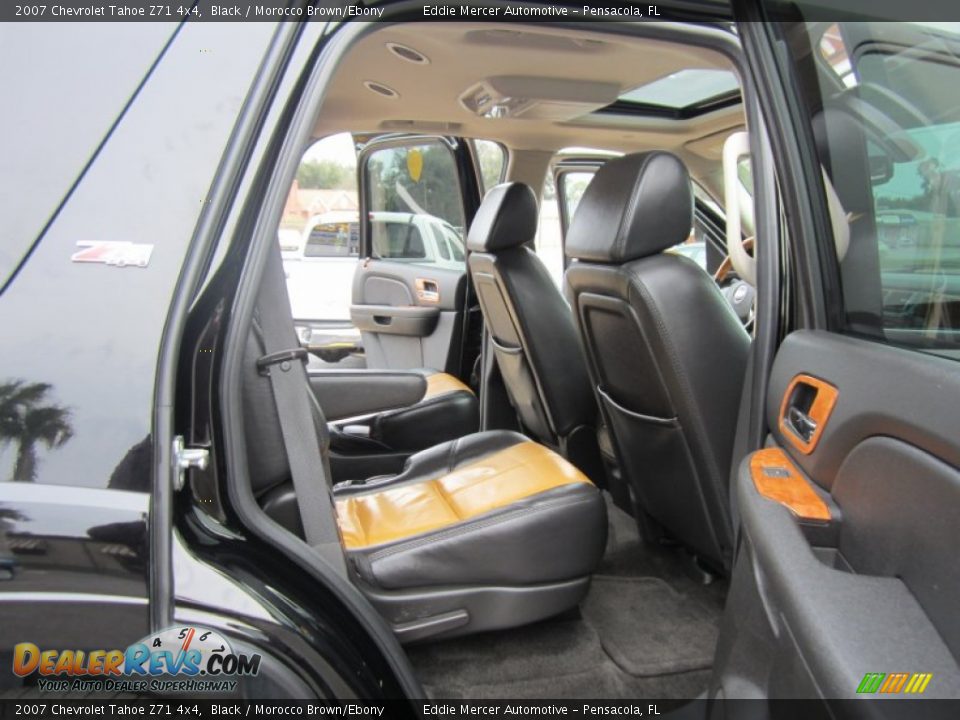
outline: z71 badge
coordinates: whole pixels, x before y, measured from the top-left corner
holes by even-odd
[[[100,263],[123,268],[128,266],[146,268],[150,260],[154,245],[121,241],[81,241],[76,244],[80,249],[72,255],[71,260],[78,263]]]

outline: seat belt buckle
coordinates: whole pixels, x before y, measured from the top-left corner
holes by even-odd
[[[277,365],[285,372],[289,370],[293,362],[298,360],[305,365],[308,363],[309,355],[308,351],[303,348],[296,348],[268,354],[263,356],[257,360],[257,365],[258,373],[263,376],[269,376],[271,367]]]

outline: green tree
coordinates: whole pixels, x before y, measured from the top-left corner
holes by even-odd
[[[348,165],[338,163],[328,159],[306,161],[300,164],[297,173],[297,180],[301,188],[316,189],[356,189],[356,179],[355,168]]]
[[[474,144],[479,162],[484,191],[488,190],[501,182],[505,160],[503,148],[499,144],[490,141],[478,140]]]
[[[16,443],[18,452],[11,481],[30,482],[35,481],[38,462],[37,446],[42,444],[51,449],[62,447],[72,436],[73,432],[70,422],[70,410],[61,406],[52,404],[42,405],[52,387],[46,383],[26,383],[20,379],[0,384],[0,444],[5,445]]]
[[[371,155],[367,172],[370,179],[371,210],[378,211],[417,213],[417,206],[427,213],[445,220],[454,227],[462,227],[464,223],[459,181],[455,161],[449,148],[436,143],[408,148],[386,148]],[[422,157],[422,169],[419,179],[415,182],[410,176],[407,161],[409,150],[419,150]],[[406,197],[412,199],[416,205],[412,206]]]

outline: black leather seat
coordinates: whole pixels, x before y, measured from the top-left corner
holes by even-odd
[[[602,472],[597,440],[599,413],[570,309],[542,262],[526,244],[535,238],[538,220],[538,206],[533,191],[523,183],[503,183],[488,192],[470,227],[467,240],[468,264],[495,356],[511,402],[525,433],[552,447],[592,477],[599,478]]]
[[[602,556],[606,541],[606,510],[601,493],[580,471],[553,451],[511,431],[475,433],[411,455],[401,473],[332,487],[337,522],[351,579],[388,620],[401,640],[408,641],[441,634],[448,636],[524,624],[559,613],[579,603],[589,587],[590,576]],[[256,317],[246,344],[244,387],[245,429],[251,484],[261,506],[276,522],[302,535],[300,516],[269,378],[258,373],[257,361],[266,351]],[[278,248],[267,269],[258,307],[269,301],[288,305]],[[326,464],[329,455],[327,424],[303,374],[304,391],[313,400],[314,430]],[[289,334],[291,347],[298,345],[291,320]]]
[[[417,371],[425,380],[424,394],[416,403],[405,407],[380,413],[370,419],[370,437],[394,449],[402,451],[416,451],[430,447],[440,442],[479,430],[479,404],[472,389],[453,375],[428,369],[422,369]]]
[[[653,152],[626,156],[606,163],[597,173],[582,198],[566,238],[565,254],[574,261],[565,274],[565,284],[587,352],[590,371],[620,467],[633,492],[635,504],[676,538],[716,564],[729,565],[732,537],[728,489],[735,430],[750,338],[711,277],[689,258],[663,251],[687,239],[693,222],[692,190],[687,170],[679,159],[669,153]]]

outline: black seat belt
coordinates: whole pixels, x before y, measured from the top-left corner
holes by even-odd
[[[278,301],[287,297],[283,272],[272,265],[280,265],[279,253],[268,262],[257,306],[257,311],[265,355],[256,362],[260,374],[269,377],[306,541],[331,566],[342,576],[347,576],[344,552],[337,524],[337,517],[327,463],[321,452],[315,422],[314,409],[308,396],[309,386],[305,366],[308,359],[308,351],[296,345],[289,307]]]

